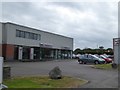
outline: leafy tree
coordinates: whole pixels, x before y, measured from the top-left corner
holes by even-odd
[[[75,55],[80,54],[81,50],[82,49],[78,48],[73,51],[73,52]]]
[[[100,46],[99,49],[97,49],[85,48],[81,50],[80,48],[75,49],[74,52],[75,55],[80,54],[87,54],[85,53],[90,54],[100,54],[98,55],[102,54],[106,54],[113,55],[113,49],[111,48],[104,49],[104,47],[102,46]]]

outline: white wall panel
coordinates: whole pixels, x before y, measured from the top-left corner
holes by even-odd
[[[61,49],[63,47],[69,47],[71,51],[72,49],[73,51],[73,38],[70,38],[63,36],[51,33],[38,30],[30,28],[24,27],[19,25],[8,23],[7,25],[6,23],[7,33],[7,43],[10,44],[22,45],[29,46],[34,46],[39,47],[41,43],[49,45],[52,45],[53,48],[56,48]],[[41,36],[41,40],[35,40],[22,38],[16,37],[16,29],[25,31],[32,32],[38,34],[42,35]]]
[[[2,83],[3,77],[3,57],[0,57],[0,85]]]

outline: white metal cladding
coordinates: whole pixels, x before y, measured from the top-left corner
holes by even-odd
[[[40,47],[41,44],[48,45],[52,46],[52,48],[63,49],[63,47],[66,48],[66,47],[70,49],[71,50],[73,50],[73,38],[66,37],[64,36],[51,33],[35,29],[19,25],[11,23],[6,23],[5,25],[6,33],[6,37],[4,37],[5,41],[4,39],[4,43],[11,44],[19,45],[32,46]],[[41,40],[33,40],[24,38],[16,37],[16,29],[19,30],[30,32],[38,34],[42,35],[41,36]]]
[[[0,84],[2,84],[3,76],[3,57],[0,57]]]
[[[114,51],[114,63],[118,63],[116,64],[120,63],[120,60],[119,62],[120,58],[120,50],[119,52],[120,48],[120,38],[115,38],[113,39]]]
[[[0,44],[2,44],[2,23],[0,23]]]

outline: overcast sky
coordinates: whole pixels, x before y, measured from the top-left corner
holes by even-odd
[[[5,22],[7,21],[31,27],[35,28],[54,33],[70,37],[74,38],[74,49],[79,48],[83,49],[84,48],[97,48],[97,46],[103,46],[106,48],[112,47],[112,39],[118,36],[118,3],[116,2],[5,2],[3,3],[2,4],[2,17],[0,17],[0,20]]]

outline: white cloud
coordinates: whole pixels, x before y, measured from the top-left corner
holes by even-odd
[[[94,48],[98,45],[102,45],[106,47],[106,48],[111,47],[112,47],[112,41],[113,37],[117,37],[118,29],[118,21],[117,23],[118,16],[117,7],[117,3],[101,2],[97,2],[93,3],[89,2],[35,2],[31,3],[25,2],[27,3],[21,2],[23,3],[4,3],[3,6],[3,17],[4,21],[10,21],[25,25],[32,27],[38,28],[47,31],[60,34],[74,38],[75,48],[79,47],[80,48],[90,47]],[[11,12],[12,10],[12,14]]]
[[[119,0],[39,0],[39,2],[119,2]],[[38,2],[38,0],[0,0],[3,2]]]

